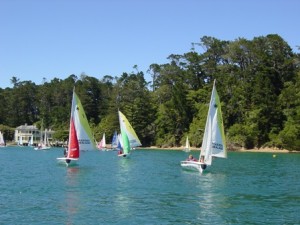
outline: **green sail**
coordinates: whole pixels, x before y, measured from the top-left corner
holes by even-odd
[[[123,154],[129,154],[131,146],[130,148],[130,145],[129,140],[127,135],[125,131],[123,129],[121,130],[123,145]]]

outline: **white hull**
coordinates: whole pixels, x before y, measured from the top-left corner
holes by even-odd
[[[200,161],[181,161],[181,166],[186,169],[197,171],[199,171],[201,174],[206,168],[208,166],[204,163],[198,162]]]
[[[52,147],[35,147],[34,150],[48,150]]]
[[[65,166],[69,166],[76,165],[77,164],[78,158],[69,158],[63,157],[61,158],[57,158],[58,162],[59,163],[67,165]]]

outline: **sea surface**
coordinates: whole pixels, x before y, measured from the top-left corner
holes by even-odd
[[[146,150],[135,150],[128,159],[117,157],[117,152],[113,151],[109,152],[97,151],[82,152],[77,166],[69,168],[56,162],[56,158],[62,156],[64,149],[56,148],[45,151],[36,151],[29,147],[8,147],[0,149],[0,224],[10,224],[14,225],[23,224],[29,225],[54,224],[82,225],[93,224],[128,224],[132,225],[153,224],[257,224],[300,224],[300,154],[287,154],[230,152],[227,159],[215,159],[212,166],[204,174],[183,170],[180,165],[180,161],[188,157],[187,153],[180,151]],[[199,152],[195,151],[191,153],[197,157]]]

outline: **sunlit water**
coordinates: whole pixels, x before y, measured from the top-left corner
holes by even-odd
[[[36,151],[28,147],[7,147],[0,149],[0,224],[131,224],[300,224],[300,154],[276,154],[276,158],[270,153],[229,153],[228,159],[217,159],[213,161],[213,166],[203,174],[183,170],[180,166],[180,161],[188,156],[186,152],[178,151],[137,150],[127,159],[117,157],[115,152],[103,152],[97,151],[81,153],[81,157],[78,166],[70,168],[57,164],[56,157],[62,157],[63,149],[56,149],[45,151]],[[198,156],[198,152],[193,152],[194,156]]]

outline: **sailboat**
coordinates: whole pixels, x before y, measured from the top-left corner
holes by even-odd
[[[23,147],[23,137],[21,136],[19,136],[18,142],[18,146],[21,147]]]
[[[4,138],[2,133],[0,130],[0,147],[5,147],[6,146]]]
[[[195,161],[189,160],[181,161],[181,166],[185,168],[196,170],[202,173],[207,167],[212,165],[212,158],[215,157],[223,158],[227,158],[227,152],[226,145],[224,128],[223,123],[220,100],[215,86],[215,79],[214,81],[213,88],[210,101],[208,113],[206,123],[202,145],[199,160]]]
[[[186,142],[186,144],[184,150],[186,152],[190,152],[190,145],[189,140],[187,135]]]
[[[111,146],[112,150],[116,150],[118,146],[118,142],[119,144],[118,140],[118,136],[117,131],[115,131],[112,139]]]
[[[70,119],[69,134],[69,138],[67,150],[65,157],[57,158],[58,162],[64,163],[68,166],[76,163],[79,159],[81,149],[82,150],[89,150],[96,149],[96,145],[89,125],[83,108],[79,98],[78,97],[75,92],[75,90],[73,90],[72,102]]]
[[[33,135],[32,135],[29,140],[28,145],[28,146],[32,147],[33,145]]]
[[[121,111],[118,111],[119,121],[120,125],[122,146],[123,149],[122,153],[118,154],[118,156],[122,156],[125,157],[130,154],[131,149],[142,145],[139,139],[131,125],[125,116]]]
[[[116,149],[120,151],[124,150],[123,149],[123,145],[122,147],[123,144],[122,142],[122,138],[121,134],[118,134],[117,137],[118,145],[117,143],[117,148]]]
[[[99,150],[104,150],[102,151],[106,150],[106,142],[105,133],[104,133],[102,138],[100,142],[99,142],[97,147],[98,147]]]
[[[40,143],[39,143],[37,147],[34,148],[34,150],[47,150],[51,148],[49,142],[46,129],[44,131],[44,137]]]

